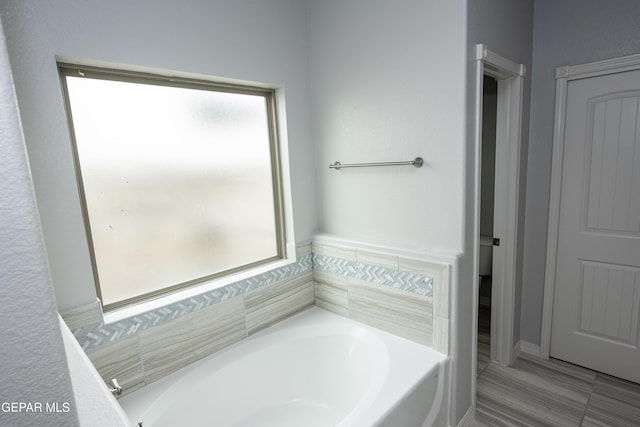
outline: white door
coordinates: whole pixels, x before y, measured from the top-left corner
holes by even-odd
[[[639,317],[640,305],[640,71],[628,71],[567,82],[567,98],[557,256],[550,353],[554,357],[640,383]]]

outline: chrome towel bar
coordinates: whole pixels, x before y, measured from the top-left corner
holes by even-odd
[[[421,157],[417,157],[413,160],[408,161],[392,162],[363,163],[349,164],[342,164],[337,161],[330,165],[329,164],[329,168],[340,170],[341,168],[362,167],[392,166],[411,165],[419,168],[423,165],[424,161]]]

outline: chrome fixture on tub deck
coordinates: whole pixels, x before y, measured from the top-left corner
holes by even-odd
[[[121,386],[119,384],[117,380],[118,379],[112,378],[109,384],[110,388],[110,391],[115,395],[119,396],[121,395],[123,390]]]

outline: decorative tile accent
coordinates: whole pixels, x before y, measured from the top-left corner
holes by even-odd
[[[433,278],[421,274],[405,271],[400,271],[382,267],[330,256],[313,254],[313,260],[314,270],[317,270],[390,287],[423,296],[432,296],[433,288]],[[326,245],[324,248],[326,254]]]
[[[409,271],[418,274],[425,275],[432,278],[433,287],[432,292],[434,308],[434,314],[445,319],[449,319],[449,265],[444,263],[427,261],[421,259],[417,259],[401,256],[399,259],[399,266],[400,270]]]
[[[299,247],[299,252],[304,254],[296,263],[273,270],[173,304],[110,324],[105,324],[100,321],[83,325],[73,330],[74,335],[85,350],[99,347],[171,321],[241,295],[247,295],[256,290],[311,271],[358,279],[402,290],[420,295],[429,296],[433,293],[433,278],[418,273],[406,272],[347,259],[309,253],[310,244]],[[321,307],[324,297],[331,299],[340,306],[345,307],[346,289],[341,296],[333,281],[333,289],[320,285],[318,293]],[[388,266],[394,265],[396,257],[367,251],[360,251],[360,260],[378,261]],[[314,248],[320,247],[323,251],[356,259],[357,249],[327,245],[318,246],[314,244]],[[338,310],[344,315],[347,310]],[[330,303],[326,298],[324,303]],[[97,320],[95,316],[89,319]]]
[[[449,354],[449,274],[450,264],[425,260],[420,253],[414,258],[400,251],[344,242],[330,243],[320,239],[312,241],[316,305],[323,308],[432,347],[441,353]]]
[[[151,327],[155,327],[210,306],[233,298],[297,275],[312,271],[313,265],[312,254],[304,255],[295,263],[231,284],[215,290],[150,311],[140,315],[134,316],[112,324],[95,323],[79,327],[72,332],[85,351],[123,338],[145,330]]]
[[[129,393],[205,356],[219,350],[312,304],[430,346],[442,352],[448,352],[448,335],[448,317],[436,320],[434,316],[436,293],[440,296],[441,310],[448,315],[448,265],[405,259],[392,254],[341,245],[321,244],[314,242],[297,246],[298,262],[114,323],[105,325],[93,309],[69,313],[70,321],[77,326],[73,333],[106,380],[116,376]]]

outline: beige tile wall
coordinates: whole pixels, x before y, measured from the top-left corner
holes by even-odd
[[[417,273],[434,278],[432,296],[425,296],[362,280],[316,270],[303,273],[251,291],[247,293],[202,309],[111,343],[87,350],[88,355],[106,382],[116,377],[126,394],[132,392],[210,354],[220,350],[313,304],[336,313],[432,347],[445,354],[449,354],[449,268],[447,264],[430,262],[383,251],[374,251],[354,246],[334,245],[314,242],[313,252],[333,257],[401,271]],[[95,320],[94,306],[66,314],[65,320],[76,325]],[[311,245],[298,247],[298,255],[303,256],[311,252]]]
[[[247,293],[188,314],[166,323],[142,331],[111,343],[87,350],[87,354],[105,381],[116,378],[123,389],[124,396],[181,368],[243,339],[254,333],[303,309],[314,304],[313,277],[310,271],[251,291]],[[78,315],[71,318],[75,323]],[[302,247],[301,256],[306,252]]]
[[[432,312],[432,298],[413,294],[386,286],[370,283],[356,279],[349,279],[348,283],[349,317],[353,319],[387,331],[403,337],[433,347]]]
[[[431,347],[445,354],[449,354],[449,288],[449,264],[410,257],[388,250],[377,251],[360,247],[356,244],[333,244],[315,240],[312,245],[313,253],[400,271],[404,271],[433,277],[433,290],[431,296],[420,295],[391,287],[314,269],[315,305],[328,310]]]

